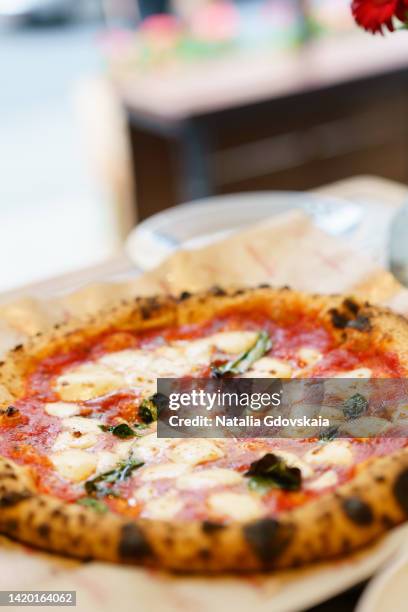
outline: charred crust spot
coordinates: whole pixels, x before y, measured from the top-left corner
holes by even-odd
[[[329,313],[331,317],[331,321],[333,326],[338,329],[345,329],[347,325],[348,321],[347,317],[339,312],[337,309],[334,308],[329,311]]]
[[[48,539],[49,537],[50,531],[50,527],[48,524],[42,523],[44,524],[39,525],[37,529],[37,531],[40,537],[44,539]]]
[[[156,311],[160,309],[160,303],[157,297],[151,297],[149,298],[145,298],[144,302],[140,306],[140,310],[142,319],[146,320],[150,318],[154,315]]]
[[[352,298],[346,298],[343,302],[344,307],[352,313],[352,314],[357,315],[359,311],[360,307]]]
[[[250,523],[243,527],[243,535],[256,555],[260,560],[264,566],[267,566],[286,549],[292,538],[295,530],[292,525],[284,525],[273,519],[263,519]]]
[[[405,513],[408,515],[408,469],[404,469],[398,476],[395,481],[394,485],[393,490],[394,495],[398,503]]]
[[[23,344],[19,344],[15,346],[12,350],[15,352],[17,352],[23,349]]]
[[[10,417],[14,416],[19,413],[19,410],[13,406],[9,406],[3,411],[1,411],[5,416]]]
[[[268,289],[270,288],[270,284],[266,283],[262,283],[258,285],[258,288],[261,289]],[[281,289],[285,289],[285,287],[284,287]]]
[[[201,526],[202,528],[203,533],[204,533],[208,535],[222,531],[225,527],[223,524],[210,521],[203,521]]]
[[[144,559],[152,555],[152,551],[150,546],[141,529],[134,523],[126,523],[122,528],[118,548],[118,552],[121,559],[139,561]]]
[[[245,290],[243,289],[237,289],[234,294],[236,296],[243,295],[245,292]]]
[[[18,504],[25,500],[29,499],[32,495],[32,493],[28,491],[23,491],[19,492],[13,491],[8,491],[0,493],[0,508],[9,508]]]
[[[345,554],[351,551],[352,546],[351,543],[350,539],[346,537],[343,537],[341,544],[342,553]]]
[[[343,500],[342,505],[343,510],[348,518],[354,523],[360,526],[368,526],[373,522],[374,516],[370,505],[365,502],[356,496],[352,496]]]
[[[368,316],[359,314],[355,319],[348,322],[347,327],[358,330],[363,332],[368,331],[371,329],[371,324]]]
[[[192,296],[191,292],[187,291],[182,291],[179,296],[179,301],[183,301],[190,298]]]
[[[342,312],[338,308],[334,308],[329,310],[330,315],[332,324],[335,328],[340,329],[344,329],[349,328],[357,330],[363,332],[371,330],[371,325],[370,320],[368,316],[363,314],[356,314],[348,308],[348,309]]]
[[[218,286],[213,286],[210,290],[211,294],[215,296],[223,296],[227,295],[227,292],[222,288]]]
[[[394,522],[391,517],[385,514],[381,516],[381,521],[385,528],[388,529],[389,529],[394,526]]]
[[[202,560],[209,560],[211,557],[211,550],[207,548],[204,548],[200,549],[198,554]]]
[[[18,529],[18,521],[15,519],[9,519],[5,522],[4,527],[4,529],[6,533],[15,533]]]
[[[87,519],[85,513],[82,513],[78,515],[78,521],[83,528],[86,524],[87,523]]]
[[[384,476],[382,475],[378,475],[375,477],[375,481],[378,483],[384,483],[386,480]]]

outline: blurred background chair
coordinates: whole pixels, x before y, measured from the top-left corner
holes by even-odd
[[[108,79],[101,77],[94,77],[82,81],[78,86],[76,98],[76,106],[80,123],[85,152],[91,168],[99,185],[100,190],[110,209],[110,216],[113,222],[112,232],[116,237],[118,249],[137,222],[137,204],[135,199],[133,170],[131,162],[131,155],[129,133],[127,129],[126,116],[117,94]]]

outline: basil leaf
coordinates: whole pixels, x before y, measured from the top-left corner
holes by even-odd
[[[118,495],[113,486],[114,485],[124,481],[129,477],[134,470],[144,465],[144,462],[131,458],[129,458],[127,462],[120,464],[114,469],[99,475],[91,480],[85,481],[85,489],[88,495],[94,495],[98,497],[109,495],[118,496]],[[111,486],[105,486],[107,485],[113,485]]]
[[[248,488],[253,491],[261,495],[264,495],[269,492],[272,487],[271,481],[266,478],[259,476],[254,476],[249,478],[248,483]]]
[[[254,362],[261,358],[265,353],[271,349],[272,343],[267,332],[262,331],[258,334],[253,346],[249,349],[241,354],[233,360],[219,366],[212,367],[212,374],[216,377],[221,377],[227,374],[242,374],[248,370]]]
[[[121,424],[108,428],[108,432],[109,431],[114,435],[122,439],[136,436],[137,435],[135,431],[127,424],[125,423],[121,423]]]
[[[337,426],[330,426],[320,432],[319,436],[319,440],[322,441],[328,441],[332,440],[337,437],[337,436],[339,432],[339,427]]]
[[[77,503],[78,504],[83,506],[92,508],[93,510],[99,514],[103,514],[107,512],[108,508],[105,503],[99,500],[92,498],[86,497],[78,500]]]
[[[160,393],[156,393],[147,399],[143,400],[139,408],[138,415],[145,424],[149,424],[158,419],[158,416],[163,408],[167,406],[168,400],[166,396]]]
[[[355,419],[365,413],[368,407],[369,402],[362,394],[357,393],[346,400],[343,405],[343,411],[345,415],[348,419]]]
[[[300,489],[301,485],[301,472],[299,468],[288,466],[283,459],[278,456],[268,452],[264,457],[252,463],[248,471],[243,476],[251,478],[249,486],[252,488],[256,486],[269,484],[269,488],[276,488],[295,491]]]
[[[105,432],[109,432],[120,438],[124,439],[141,435],[138,431],[139,429],[142,430],[146,428],[146,425],[142,424],[135,424],[136,430],[131,428],[127,423],[119,423],[121,424],[110,426],[100,425],[99,427]]]

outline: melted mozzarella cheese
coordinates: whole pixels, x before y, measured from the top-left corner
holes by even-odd
[[[100,428],[100,423],[95,419],[78,416],[63,419],[62,424],[64,428],[73,431],[84,433],[94,433],[95,435],[99,435],[103,432]]]
[[[216,443],[207,439],[190,439],[181,441],[172,448],[168,450],[167,454],[173,461],[195,465],[215,460],[223,457],[224,453]]]
[[[391,426],[390,422],[385,419],[377,417],[367,416],[369,417],[362,417],[348,421],[342,427],[342,431],[354,437],[370,437],[378,435],[386,431]]]
[[[142,481],[152,481],[164,479],[175,478],[179,477],[182,474],[189,470],[189,466],[185,464],[181,463],[176,463],[171,462],[167,463],[163,463],[156,465],[149,466],[140,470],[141,476],[140,475]]]
[[[307,452],[303,460],[313,465],[325,465],[348,466],[352,464],[353,460],[353,456],[350,443],[343,440],[336,440],[324,444]]]
[[[250,331],[233,331],[229,332],[221,332],[207,338],[206,340],[211,342],[217,349],[225,353],[232,354],[238,354],[248,350],[255,344],[257,337],[257,333]]]
[[[172,520],[182,509],[184,504],[180,497],[175,494],[170,492],[165,494],[160,497],[151,500],[146,503],[143,510],[142,515],[148,517],[149,519],[164,520]]]
[[[292,369],[290,364],[278,359],[270,357],[263,357],[254,363],[251,369],[246,373],[245,377],[258,378],[268,377],[279,378],[290,378],[292,374]]]
[[[136,502],[146,502],[152,499],[157,496],[157,489],[152,485],[147,483],[137,487],[133,493],[132,499]],[[130,499],[129,502],[130,504]]]
[[[186,490],[194,490],[205,489],[220,486],[232,486],[240,483],[243,479],[242,475],[234,470],[215,467],[211,469],[206,469],[188,474],[183,475],[177,479],[176,485],[179,489]]]
[[[323,356],[321,352],[314,348],[308,347],[303,347],[298,350],[297,354],[302,365],[310,367],[314,365],[321,360]]]
[[[107,451],[101,451],[97,453],[97,465],[96,469],[98,473],[103,473],[112,470],[116,467],[119,462],[119,458],[117,454],[113,452]]]
[[[123,387],[124,381],[121,375],[98,363],[87,363],[68,371],[58,377],[55,383],[55,389],[63,401],[83,401],[98,397]]]
[[[260,500],[248,494],[229,492],[213,493],[208,499],[208,505],[211,515],[217,518],[226,518],[238,521],[247,521],[259,518],[264,514],[264,510]]]
[[[289,467],[295,467],[300,469],[303,478],[309,478],[313,476],[314,472],[313,468],[293,453],[287,451],[273,450],[274,454],[282,458]]]
[[[84,449],[93,447],[98,441],[97,435],[91,432],[89,433],[81,434],[79,431],[76,436],[74,432],[64,431],[57,436],[53,445],[53,450],[55,451],[73,449]]]
[[[96,455],[83,450],[76,449],[72,449],[52,454],[51,459],[57,471],[63,478],[72,482],[79,482],[85,480],[94,473],[97,463],[97,459]]]
[[[62,418],[71,417],[79,414],[81,409],[80,405],[74,403],[60,402],[45,403],[44,406],[45,412],[51,416]]]
[[[371,378],[372,374],[372,373],[371,369],[367,368],[357,368],[355,369],[342,372],[341,372],[335,375],[335,378],[359,378],[364,379]]]
[[[314,490],[321,490],[325,488],[335,486],[338,481],[338,476],[334,470],[329,470],[320,476],[311,482],[305,484],[306,488]]]
[[[144,436],[131,443],[137,457],[144,461],[149,461],[162,455],[169,446],[174,443],[174,440],[165,438],[158,438],[156,433],[152,433]]]

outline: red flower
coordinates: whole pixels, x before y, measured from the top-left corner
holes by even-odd
[[[403,22],[406,23],[408,22],[408,0],[399,0],[397,9],[396,14],[397,18]]]
[[[352,12],[357,23],[365,29],[373,33],[382,32],[384,27],[390,31],[394,31],[393,18],[406,4],[407,0],[352,0]]]

